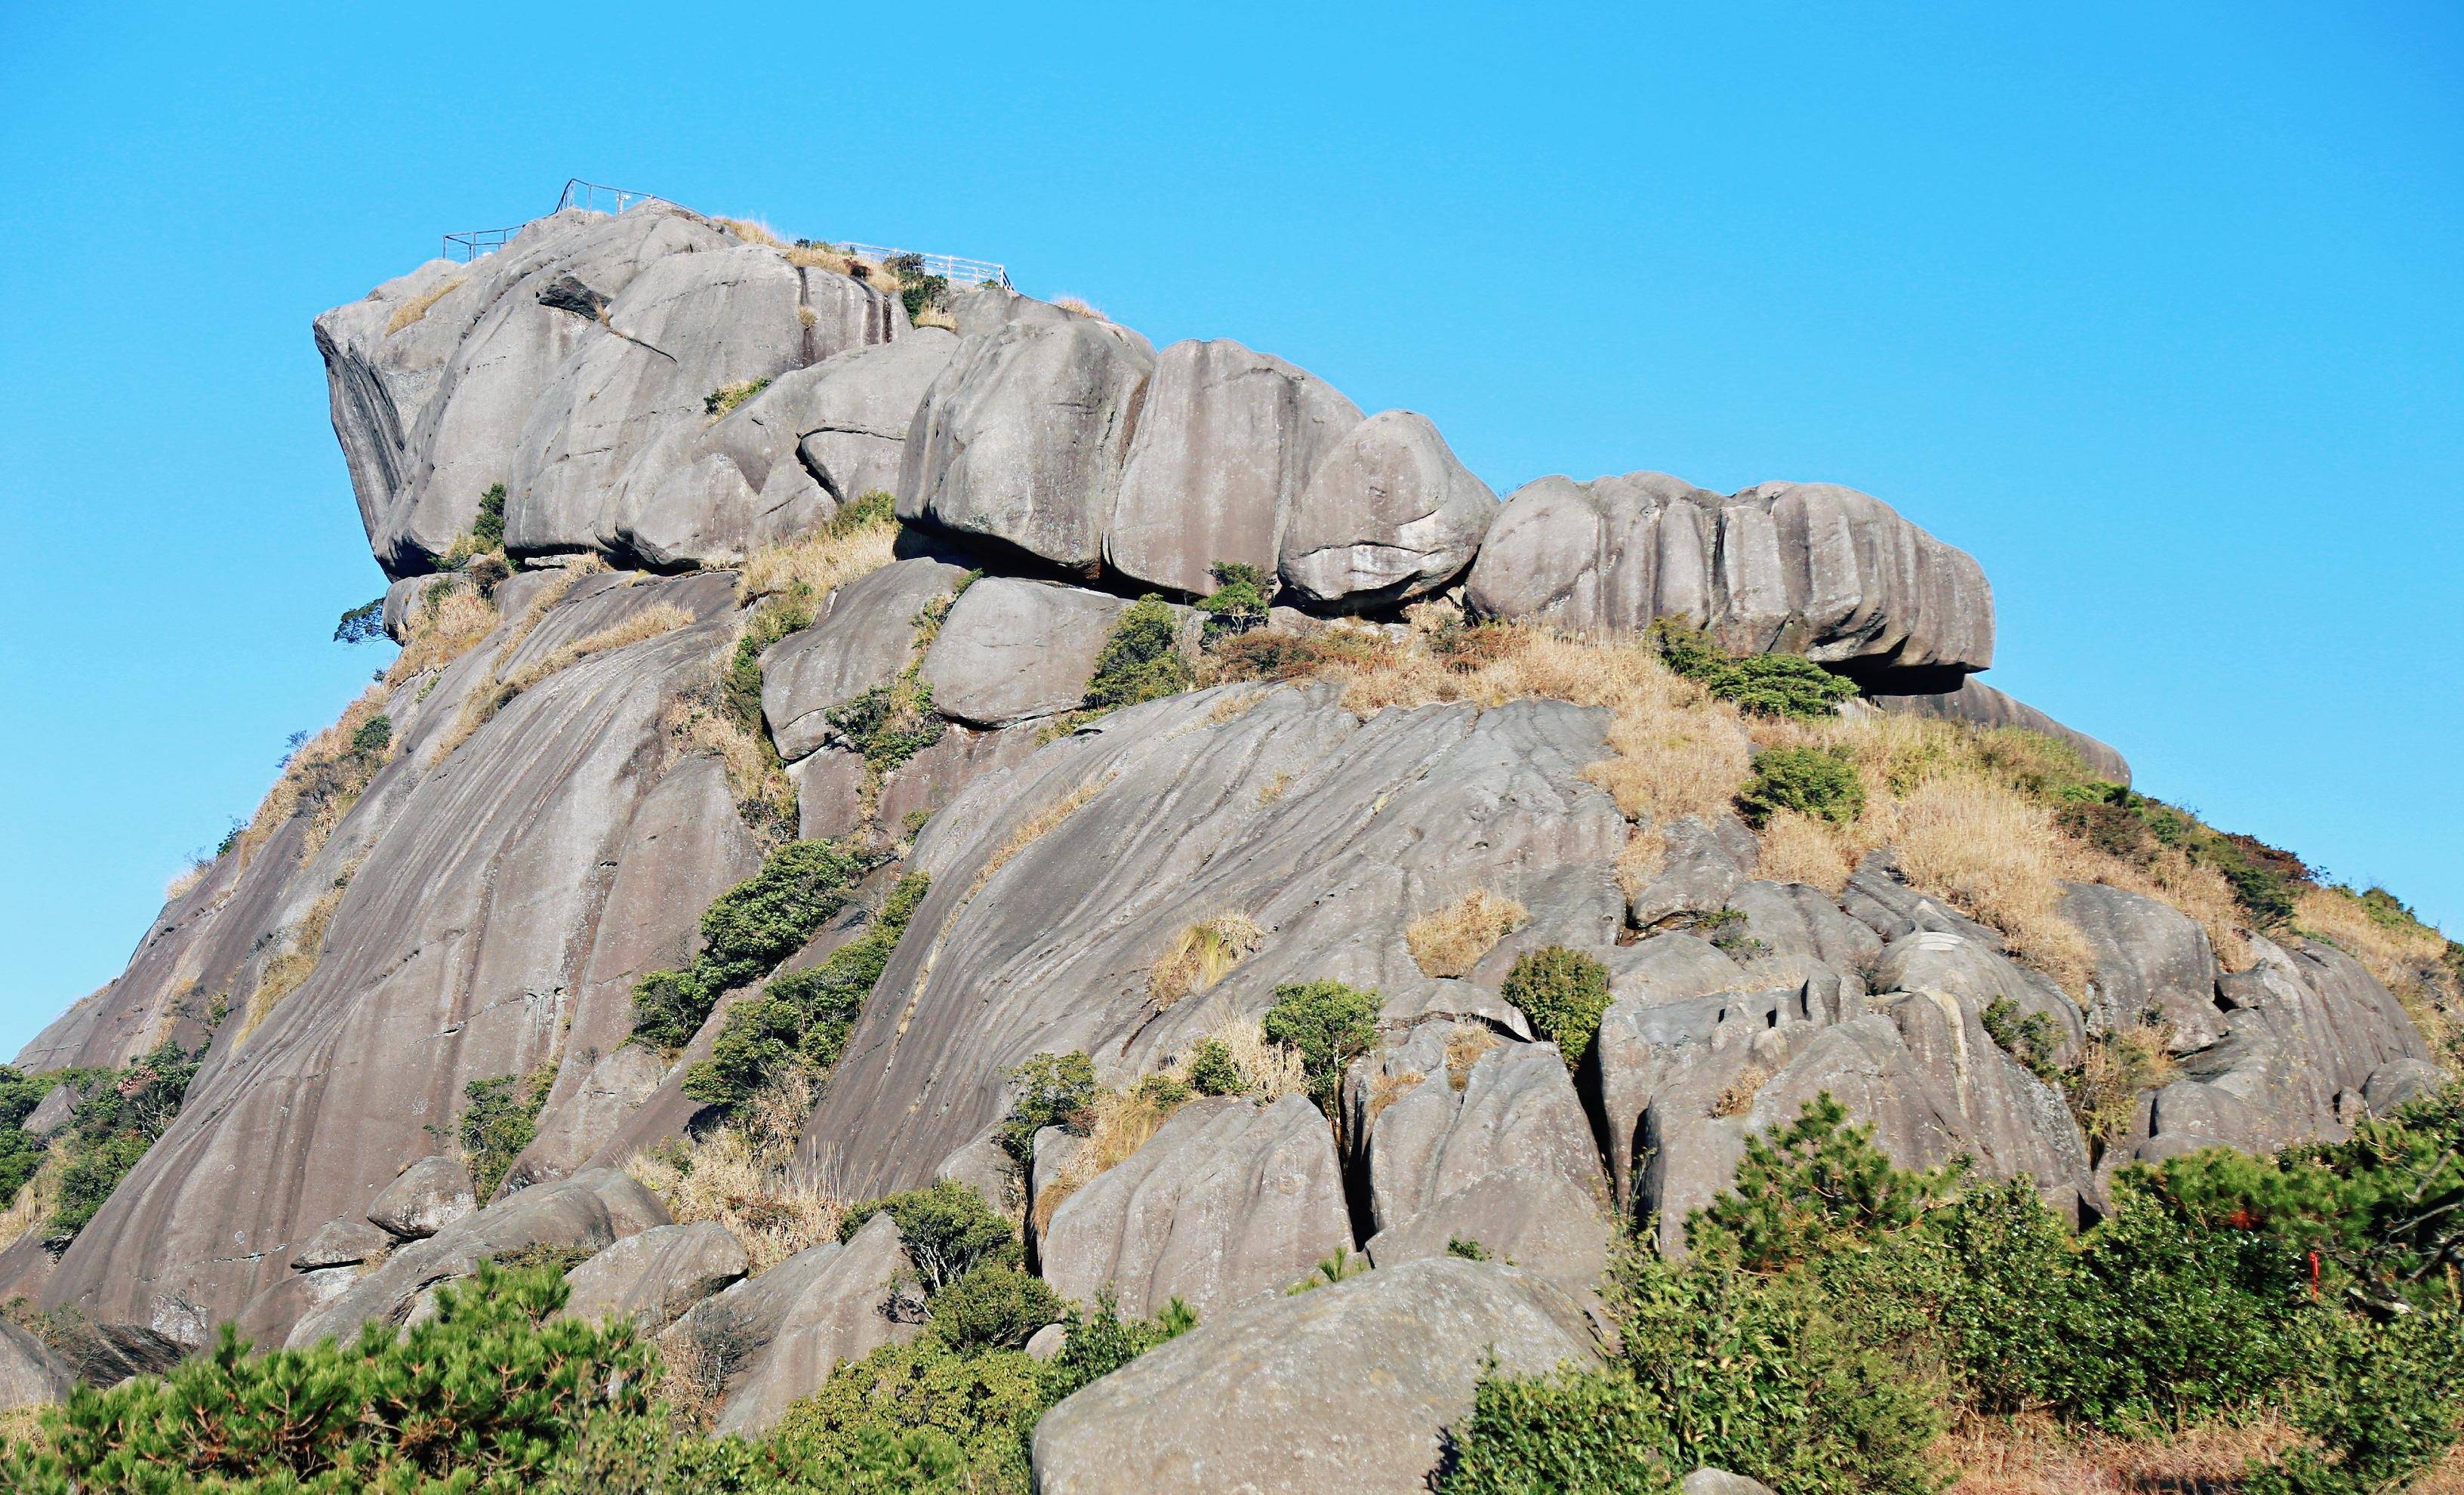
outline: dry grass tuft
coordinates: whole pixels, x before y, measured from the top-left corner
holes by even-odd
[[[1761,1065],[1749,1063],[1739,1074],[1712,1102],[1710,1112],[1714,1117],[1731,1117],[1743,1114],[1750,1109],[1762,1087],[1771,1076]]]
[[[19,1193],[5,1211],[0,1211],[0,1249],[10,1245],[51,1219],[58,1205],[59,1176],[69,1165],[71,1149],[59,1147],[48,1150],[35,1173],[20,1187]]]
[[[310,817],[301,860],[315,855],[392,753],[390,745],[384,754],[358,753],[352,746],[356,732],[383,712],[387,693],[382,685],[372,685],[345,709],[337,721],[297,748],[235,844],[243,868],[289,819],[303,811]]]
[[[779,236],[766,223],[757,220],[716,216],[712,221],[734,236],[747,243],[777,249],[785,248]]]
[[[211,860],[202,860],[191,864],[171,878],[165,886],[165,903],[179,899],[199,885],[210,869]]]
[[[1288,770],[1275,775],[1273,779],[1261,786],[1258,792],[1258,803],[1263,807],[1279,802],[1287,791],[1294,776]]]
[[[1243,914],[1225,912],[1181,930],[1150,971],[1149,992],[1157,1008],[1166,1008],[1191,993],[1212,987],[1258,947],[1265,932]]]
[[[834,588],[891,563],[899,523],[887,516],[877,520],[856,526],[842,534],[825,528],[755,553],[743,563],[737,586],[737,601],[742,605],[785,591],[802,582],[816,600],[825,598]]]
[[[1649,885],[1662,870],[1665,861],[1665,837],[1656,825],[1644,824],[1632,829],[1615,864],[1615,873],[1620,889],[1629,898]]]
[[[742,818],[751,825],[791,835],[797,823],[797,794],[768,738],[745,727],[718,703],[721,693],[715,666],[703,685],[670,701],[663,712],[662,726],[671,758],[706,751],[720,758]]]
[[[1186,1099],[1169,1105],[1145,1087],[1133,1087],[1127,1090],[1101,1090],[1089,1108],[1089,1131],[1078,1150],[1052,1179],[1036,1192],[1033,1220],[1038,1232],[1047,1229],[1055,1213],[1070,1196],[1144,1147]]]
[[[1450,1088],[1460,1092],[1466,1087],[1472,1070],[1482,1056],[1500,1045],[1502,1042],[1494,1031],[1480,1023],[1458,1023],[1449,1035],[1444,1053]]]
[[[1067,796],[1044,808],[1020,826],[1003,845],[993,852],[969,887],[966,896],[971,899],[1003,867],[1087,804],[1111,780],[1112,775],[1109,773],[1101,778],[1085,782]]]
[[[2148,1491],[2240,1489],[2250,1461],[2278,1454],[2302,1440],[2296,1430],[2272,1418],[2248,1424],[2196,1427],[2169,1436],[2133,1439],[2063,1428],[2041,1416],[2013,1418],[1969,1418],[1935,1445],[1936,1460],[1958,1472],[1948,1495],[2142,1495]],[[2445,1467],[2464,1467],[2452,1457]]]
[[[1805,883],[1836,897],[1844,890],[1860,851],[1842,826],[1791,810],[1773,812],[1762,831],[1756,877],[1773,881]]]
[[[1100,321],[1109,321],[1109,318],[1098,308],[1082,298],[1072,296],[1061,296],[1053,298],[1050,304],[1063,311],[1081,317]]]
[[[460,287],[466,277],[454,276],[440,283],[429,291],[407,299],[398,305],[387,319],[385,336],[391,336],[421,320],[437,301]]]
[[[346,890],[349,875],[347,871],[312,904],[294,928],[285,950],[267,963],[255,990],[250,996],[235,1034],[235,1042],[244,1042],[281,1000],[303,984],[316,968],[334,913]]]
[[[741,1119],[690,1144],[654,1154],[637,1154],[625,1165],[627,1173],[665,1201],[676,1224],[714,1220],[729,1230],[746,1249],[755,1275],[811,1246],[835,1238],[844,1203],[793,1176],[794,1145],[817,1099],[809,1076],[796,1074],[758,1095]]]
[[[789,263],[803,268],[816,268],[843,275],[849,274],[853,257],[826,245],[816,243],[787,247],[783,253]]]
[[[2167,1085],[2179,1074],[2170,1049],[2172,1034],[2167,1025],[2140,1024],[2109,1034],[2091,1036],[2076,1069],[2063,1080],[2066,1098],[2084,1133],[2098,1149],[2128,1135],[2134,1126],[2138,1096]]]
[[[1473,889],[1453,903],[1411,922],[1405,931],[1406,946],[1424,974],[1434,978],[1464,977],[1498,942],[1529,921],[1529,912],[1520,902],[1495,894],[1485,889]]]
[[[1264,1106],[1288,1093],[1306,1092],[1307,1081],[1299,1055],[1292,1049],[1266,1040],[1261,1021],[1255,1018],[1235,1018],[1218,1026],[1206,1039],[1223,1044],[1244,1083],[1243,1092]],[[1170,1072],[1185,1077],[1188,1062],[1186,1055]]]
[[[413,612],[409,638],[386,671],[385,684],[397,686],[423,672],[442,669],[481,642],[502,619],[492,602],[464,587],[444,592],[432,603],[424,604]]]
[[[593,655],[628,646],[690,627],[696,621],[692,613],[671,604],[659,604],[609,627],[560,647],[549,655],[523,668],[503,684],[517,694],[530,690],[548,677]]]
[[[956,331],[957,325],[953,315],[941,306],[926,306],[918,311],[912,319],[912,326],[918,328],[934,327]]]
[[[1424,1083],[1426,1077],[1419,1071],[1407,1070],[1400,1073],[1377,1072],[1370,1082],[1363,1125],[1364,1129],[1373,1128],[1377,1118],[1389,1106]]]

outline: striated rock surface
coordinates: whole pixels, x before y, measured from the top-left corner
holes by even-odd
[[[923,679],[932,689],[935,708],[950,717],[979,726],[998,727],[1075,709],[1081,704],[1106,641],[1129,602],[1109,594],[1013,578],[988,578],[967,589],[951,610],[923,662]]]
[[[2218,966],[2206,930],[2173,907],[2138,894],[2100,885],[2067,884],[2061,906],[2062,916],[2082,933],[2096,955],[2095,972],[2084,1006],[2098,1027],[2112,1032],[2150,1019],[2170,1032],[2170,1046],[2179,1052],[2203,1047],[2226,1036],[2228,1015],[2217,1003]]]
[[[1499,510],[1494,495],[1458,460],[1429,420],[1414,412],[1395,410],[1370,417],[1344,433],[1328,451],[1290,511],[1280,540],[1283,583],[1304,598],[1316,603],[1397,602],[1441,588],[1467,568]]]
[[[705,1220],[688,1224],[658,1225],[619,1241],[565,1273],[570,1294],[560,1314],[585,1320],[630,1316],[644,1334],[656,1333],[689,1308],[744,1278],[750,1264],[743,1247],[724,1226]]]
[[[1510,1376],[1543,1374],[1565,1362],[1595,1363],[1598,1354],[1591,1325],[1573,1300],[1540,1277],[1504,1264],[1442,1259],[1408,1263],[1295,1296],[1256,1299],[1154,1350],[1050,1409],[1037,1426],[1032,1452],[1037,1487],[1045,1495],[1109,1495],[1133,1490],[1158,1495],[1209,1495],[1231,1488],[1276,1495],[1424,1491],[1443,1454],[1442,1431],[1467,1415],[1485,1363]]]
[[[64,1401],[78,1382],[71,1367],[32,1332],[15,1323],[0,1319],[0,1412]]]
[[[826,713],[869,689],[890,684],[911,660],[916,636],[915,616],[937,599],[955,591],[966,573],[960,568],[923,557],[898,561],[839,588],[825,603],[826,611],[814,625],[784,637],[762,655],[762,711],[781,757],[791,761],[806,758],[830,738]]]
[[[1832,484],[1764,483],[1725,498],[1662,473],[1646,472],[1579,483],[1558,475],[1540,479],[1508,495],[1469,576],[1466,599],[1482,616],[1541,621],[1580,633],[1636,632],[1665,616],[1704,627],[1739,652],[1797,651],[1863,678],[1887,679],[1945,690],[1991,664],[1993,629],[1991,591],[1975,560],[1926,534],[1868,495]]]
[[[1327,1120],[1307,1099],[1294,1093],[1264,1109],[1238,1098],[1192,1099],[1134,1154],[1065,1198],[1039,1236],[1039,1262],[1045,1280],[1067,1299],[1090,1302],[1108,1286],[1117,1291],[1124,1313],[1149,1317],[1177,1295],[1207,1320],[1242,1299],[1279,1291],[1305,1277],[1320,1260],[1353,1248],[1340,1168]]]

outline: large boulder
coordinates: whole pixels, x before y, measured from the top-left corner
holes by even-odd
[[[1971,676],[1962,680],[1954,691],[1903,694],[1881,693],[1868,697],[1878,708],[1896,713],[1959,722],[1985,729],[2015,728],[2053,737],[2075,748],[2089,772],[2099,779],[2126,786],[2132,781],[2128,761],[2118,750]]]
[[[2051,1057],[2065,1063],[2075,1060],[2086,1034],[2080,1011],[2049,978],[2010,958],[2000,948],[2000,941],[1977,925],[1956,929],[1918,929],[1891,940],[1873,966],[1872,987],[1883,992],[1927,992],[1958,998],[1983,1012],[1998,1000],[2010,1002],[2016,1022],[2044,1017],[2057,1042]]]
[[[0,1412],[64,1401],[78,1382],[73,1369],[37,1337],[16,1323],[0,1319]]]
[[[951,610],[924,659],[922,671],[936,709],[949,717],[981,726],[1002,726],[1078,708],[1107,639],[1129,603],[1111,595],[1064,585],[1002,577],[986,579],[969,587]]]
[[[1565,1065],[1554,1045],[1501,1040],[1485,1025],[1440,1021],[1415,1023],[1403,1041],[1353,1068],[1346,1086],[1353,1133],[1363,1140],[1373,1236],[1366,1250],[1380,1268],[1410,1260],[1446,1256],[1455,1241],[1468,1242],[1580,1294],[1595,1286],[1605,1265],[1612,1226],[1595,1135]]]
[[[1067,1196],[1040,1234],[1040,1260],[1045,1280],[1066,1298],[1091,1302],[1105,1286],[1116,1290],[1124,1313],[1151,1316],[1174,1297],[1185,1299],[1205,1321],[1244,1298],[1282,1289],[1305,1277],[1316,1263],[1353,1248],[1340,1168],[1327,1120],[1307,1099],[1292,1093],[1263,1109],[1239,1098],[1195,1099],[1183,1107],[1137,1152]]]
[[[1660,827],[1663,852],[1660,867],[1629,897],[1629,917],[1637,927],[1647,929],[1680,914],[1711,912],[1723,908],[1737,886],[1751,875],[1759,860],[1759,842],[1734,814],[1724,814],[1707,821],[1692,816],[1675,818]]]
[[[1281,1495],[1423,1492],[1445,1455],[1445,1431],[1469,1415],[1476,1382],[1485,1371],[1523,1376],[1598,1361],[1593,1326],[1573,1299],[1539,1276],[1498,1264],[1439,1259],[1405,1263],[1303,1294],[1255,1299],[1155,1349],[1058,1404],[1038,1422],[1033,1444],[1033,1471],[1042,1495],[1214,1495],[1229,1489]]]
[[[786,636],[761,656],[762,710],[781,756],[791,761],[805,758],[827,741],[832,731],[825,714],[869,689],[890,684],[912,660],[917,634],[914,617],[932,603],[955,590],[966,574],[961,568],[923,557],[899,561],[839,587],[824,602],[824,614],[814,625]]]
[[[1868,495],[1830,484],[1765,483],[1724,498],[1663,473],[1639,473],[1581,483],[1560,476],[1541,478],[1508,495],[1471,572],[1466,597],[1482,616],[1531,620],[1584,633],[1639,632],[1662,616],[1704,627],[1737,652],[1795,651],[1864,678],[1932,690],[1953,689],[1964,673],[1991,667],[1992,639],[1991,593],[1974,559],[1926,534]]]
[[[834,1369],[889,1343],[912,1340],[921,1325],[889,1309],[892,1287],[913,1270],[894,1222],[884,1213],[869,1220],[848,1242],[816,1245],[696,1305],[659,1336],[670,1362],[723,1375],[724,1394],[715,1431],[755,1437],[774,1426],[795,1400],[819,1389]]]
[[[1499,509],[1494,494],[1460,462],[1426,416],[1392,409],[1371,417],[1344,432],[1323,458],[1288,515],[1281,539],[1280,562],[1282,581],[1304,599],[1320,604],[1370,604],[1406,600],[1445,586],[1469,565]]]
[[[1156,362],[1151,344],[1128,328],[1020,297],[1002,297],[1000,306],[970,314],[956,354],[925,392],[902,456],[897,511],[900,518],[965,538],[996,543],[1090,575],[1098,568],[1140,393]]]
[[[414,1160],[379,1195],[367,1211],[366,1220],[393,1236],[407,1239],[430,1237],[453,1221],[475,1212],[479,1205],[470,1170],[457,1158],[436,1154]]]
[[[402,1322],[429,1288],[471,1275],[481,1262],[502,1258],[535,1245],[583,1247],[596,1254],[620,1240],[671,1222],[665,1207],[636,1181],[613,1169],[599,1169],[527,1189],[451,1223],[432,1236],[403,1246],[327,1303],[298,1320],[286,1340],[291,1348],[303,1348],[328,1336],[347,1342],[369,1320]]]
[[[2096,958],[2086,1004],[2090,1017],[2102,1030],[2115,1031],[2152,1019],[2170,1033],[2170,1046],[2178,1052],[2202,1048],[2226,1035],[2227,1015],[2216,1000],[2218,967],[2209,936],[2201,925],[2168,904],[2101,884],[2065,884],[2061,914],[2086,937]]]
[[[1743,881],[1733,889],[1725,907],[1743,916],[1743,934],[1755,957],[1754,974],[1764,985],[1802,979],[1818,967],[1841,973],[1861,973],[1882,955],[1882,941],[1868,927],[1847,916],[1832,899],[1814,887],[1799,883]]]
[[[643,1333],[656,1333],[687,1309],[744,1278],[750,1264],[743,1246],[725,1227],[712,1220],[656,1226],[619,1241],[566,1272],[569,1295],[561,1314],[589,1320],[630,1316]]]
[[[295,1271],[309,1272],[337,1267],[352,1266],[384,1259],[398,1244],[398,1235],[366,1220],[343,1218],[329,1221],[319,1229],[289,1263]]]
[[[1106,558],[1113,568],[1135,581],[1196,595],[1215,589],[1210,568],[1219,562],[1244,562],[1270,576],[1275,571],[1285,520],[1334,444],[1364,418],[1358,408],[1324,382],[1284,362],[1227,340],[1176,342],[1162,351],[1146,390],[1105,539]]]

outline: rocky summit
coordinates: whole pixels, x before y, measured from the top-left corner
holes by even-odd
[[[1673,1295],[1823,1270],[1826,1230],[1966,1241],[1943,1221],[1990,1202],[2093,1264],[2164,1198],[2205,1222],[2182,1169],[2320,1167],[2448,1105],[2461,961],[2387,892],[2331,887],[2292,855],[2133,791],[2123,755],[1989,685],[1996,621],[1983,566],[1874,496],[1830,482],[1767,481],[1725,495],[1653,470],[1491,490],[1421,413],[1364,410],[1307,370],[1225,339],[1161,347],[1093,312],[652,202],[619,214],[560,210],[469,264],[435,260],[315,319],[336,430],[386,594],[358,618],[401,647],[378,684],[294,757],[255,817],[175,890],[120,978],[67,1008],[0,1076],[11,1202],[0,1229],[0,1400],[20,1406],[198,1361],[228,1324],[262,1350],[444,1336],[506,1267],[561,1279],[529,1333],[627,1322],[671,1425],[824,1470],[888,1459],[913,1486],[1096,1491],[1916,1488],[1800,1435],[1711,1439],[1666,1387]],[[1631,1434],[1621,1484],[1501,1464],[1581,1389]],[[1779,1362],[1827,1366],[1840,1329],[1793,1297]],[[955,1364],[1001,1417],[919,1412]],[[1991,1405],[2103,1416],[2037,1387]],[[667,1451],[670,1488],[715,1455]],[[629,1417],[641,1375],[597,1387]]]

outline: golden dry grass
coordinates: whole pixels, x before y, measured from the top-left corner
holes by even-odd
[[[1771,1077],[1770,1072],[1760,1065],[1749,1063],[1730,1085],[1713,1099],[1709,1113],[1716,1117],[1731,1117],[1742,1114],[1750,1109],[1762,1087]]]
[[[1435,978],[1463,977],[1501,940],[1527,922],[1529,912],[1520,902],[1474,888],[1453,903],[1412,921],[1405,930],[1406,945],[1423,974]]]
[[[282,1000],[302,985],[317,966],[332,917],[349,883],[347,871],[315,901],[294,928],[283,951],[267,962],[257,985],[246,1003],[235,1035],[235,1042],[245,1042]]]
[[[719,693],[715,667],[703,687],[670,701],[662,714],[662,727],[671,756],[678,757],[694,752],[710,752],[721,760],[738,808],[757,807],[746,819],[789,827],[796,824],[797,799],[794,787],[768,738],[750,730],[715,704]]]
[[[35,1173],[20,1187],[19,1193],[5,1211],[0,1211],[0,1249],[15,1242],[51,1218],[58,1203],[59,1177],[68,1166],[71,1149],[63,1147],[48,1150]]]
[[[1379,1071],[1370,1081],[1363,1127],[1372,1128],[1382,1111],[1401,1097],[1424,1083],[1426,1077],[1418,1071],[1406,1070],[1398,1073]]]
[[[287,821],[305,804],[311,816],[300,859],[315,855],[382,765],[390,759],[392,749],[376,756],[354,755],[351,741],[360,729],[383,712],[387,693],[384,685],[371,685],[330,725],[297,748],[234,845],[244,868]]]
[[[1086,805],[1111,780],[1110,773],[1081,784],[1067,795],[1042,809],[1018,827],[1006,841],[991,854],[968,889],[966,896],[971,899],[1004,866]]]
[[[385,328],[385,336],[391,336],[423,319],[433,305],[461,285],[465,277],[454,275],[428,291],[399,303],[389,317]]]
[[[918,310],[912,319],[912,325],[917,328],[934,327],[956,331],[957,324],[950,312],[939,306],[928,305]]]
[[[2242,1426],[2219,1425],[2194,1428],[2167,1437],[2129,1439],[2062,1428],[2042,1418],[1968,1419],[1935,1445],[1935,1458],[1957,1474],[1949,1495],[2145,1495],[2148,1492],[2239,1488],[2250,1461],[2277,1454],[2300,1441],[2299,1434],[2281,1422],[2267,1419]],[[2423,1495],[2431,1486],[2416,1483],[2413,1495]]]
[[[202,860],[191,864],[176,874],[165,884],[165,902],[175,901],[192,890],[202,882],[211,867],[211,860]]]
[[[1212,987],[1259,946],[1265,932],[1245,915],[1227,912],[1180,930],[1150,971],[1149,992],[1158,1008],[1166,1008],[1191,993]]]
[[[546,678],[596,654],[619,649],[692,626],[696,621],[692,613],[676,605],[663,603],[643,610],[618,624],[564,645],[516,672],[505,684],[517,693],[532,689]]]
[[[785,247],[774,230],[760,220],[715,216],[712,221],[734,236],[747,243],[777,249]]]
[[[387,671],[385,684],[397,686],[423,672],[444,668],[477,645],[502,620],[494,604],[465,587],[441,595],[432,606],[424,603],[413,609],[409,638]]]
[[[1286,1094],[1306,1091],[1307,1079],[1299,1054],[1265,1038],[1261,1021],[1255,1018],[1234,1018],[1219,1025],[1203,1039],[1223,1044],[1243,1081],[1243,1093],[1262,1104],[1269,1104]],[[1187,1055],[1169,1071],[1185,1080],[1188,1067]]]
[[[743,563],[737,586],[737,601],[741,605],[785,591],[800,583],[808,587],[817,604],[838,586],[891,563],[899,526],[894,518],[884,517],[839,534],[824,529],[758,551]]]
[[[1098,1176],[1132,1156],[1156,1133],[1179,1106],[1165,1104],[1145,1088],[1133,1087],[1127,1090],[1101,1090],[1089,1108],[1089,1132],[1066,1165],[1036,1193],[1033,1219],[1038,1231],[1047,1228],[1053,1216],[1066,1199]]]
[[[1620,890],[1630,897],[1649,885],[1663,868],[1665,861],[1665,837],[1656,824],[1642,824],[1631,829],[1615,864],[1615,874]]]
[[[840,274],[847,274],[849,265],[854,262],[851,256],[823,244],[807,244],[787,247],[783,253],[789,263],[805,268],[818,268]]]
[[[1844,890],[1859,853],[1851,839],[1840,835],[1833,824],[1791,810],[1773,812],[1761,832],[1761,847],[1755,875],[1770,881],[1805,883],[1836,897]]]
[[[2100,1147],[2128,1135],[2135,1122],[2138,1097],[2144,1092],[2163,1088],[2178,1076],[2178,1067],[2170,1052],[2171,1032],[2167,1026],[2145,1023],[2092,1037],[2083,1049],[2076,1072],[2065,1080],[2065,1097],[2086,1136]]]
[[[797,1179],[791,1167],[796,1140],[817,1099],[809,1077],[799,1072],[757,1095],[743,1118],[666,1154],[637,1154],[627,1162],[626,1171],[663,1200],[677,1224],[713,1220],[730,1231],[745,1248],[756,1275],[795,1254],[835,1237],[844,1202]]]
[[[1494,1031],[1482,1023],[1456,1023],[1449,1037],[1444,1050],[1449,1085],[1459,1092],[1466,1087],[1472,1070],[1482,1056],[1500,1045],[1502,1042]]]
[[[1050,304],[1067,313],[1099,321],[1109,321],[1109,318],[1098,308],[1082,298],[1074,296],[1061,296],[1053,298]]]

